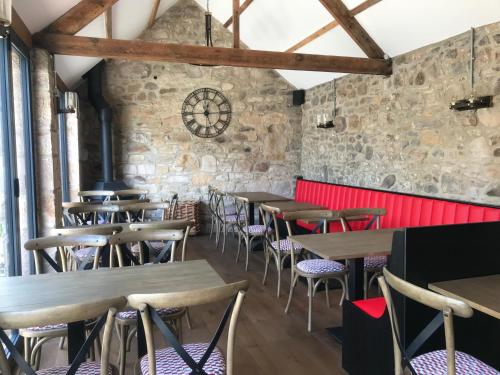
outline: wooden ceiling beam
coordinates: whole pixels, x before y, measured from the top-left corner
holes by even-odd
[[[44,32],[71,35],[75,34],[92,21],[103,13],[109,8],[113,6],[118,0],[81,0],[81,1],[59,18],[44,29]]]
[[[148,23],[148,27],[151,27],[154,23],[155,22],[161,0],[154,0],[152,9]]]
[[[240,0],[232,0],[232,4],[233,16],[232,15],[233,23],[233,48],[239,48],[240,46],[240,25],[239,21],[240,9]]]
[[[112,29],[113,31],[112,14],[112,7],[111,7],[107,9],[105,13],[105,24],[106,38],[111,39],[113,38],[113,34]]]
[[[238,14],[241,15],[248,7],[253,1],[254,0],[245,0],[245,2],[239,7],[239,11]],[[224,23],[223,27],[228,28],[233,22],[233,16],[232,16]]]
[[[148,42],[140,40],[124,40],[86,37],[55,34],[36,34],[33,39],[36,45],[54,54],[124,59],[123,60],[157,61],[211,65],[217,65],[254,68],[281,69],[370,74],[389,75],[393,72],[391,62],[381,59],[357,58],[353,57],[299,54],[280,52],[227,48],[152,42]]]
[[[23,21],[15,10],[16,9],[12,8],[12,21],[11,26],[14,31],[19,37],[26,46],[30,49],[32,48],[32,37],[31,33]]]
[[[284,52],[294,52],[315,40],[329,31],[340,25],[336,20],[334,20],[308,36],[297,43]],[[366,0],[351,10],[350,13],[353,16],[355,16],[383,0]]]
[[[332,15],[335,19],[344,29],[369,58],[383,59],[385,55],[383,51],[363,28],[341,0],[319,0],[322,4]]]

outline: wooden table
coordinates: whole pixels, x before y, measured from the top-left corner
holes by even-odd
[[[370,256],[385,256],[390,255],[392,248],[392,240],[394,232],[399,229],[384,229],[380,230],[374,230],[301,235],[287,237],[293,242],[297,243],[307,250],[325,259],[336,260],[347,260],[349,271],[348,275],[349,281],[348,287],[350,300],[358,300],[363,298],[363,288],[364,258]],[[327,330],[342,344],[342,327],[334,327]]]
[[[272,207],[276,209],[278,213],[290,212],[310,210],[316,210],[325,209],[325,207],[310,203],[304,202],[299,202],[291,200],[290,201],[272,202],[269,201],[263,202],[268,206]]]
[[[253,225],[255,222],[255,204],[258,203],[271,202],[275,202],[290,201],[290,198],[289,198],[274,194],[265,192],[236,192],[230,194],[236,198],[243,199],[247,201],[249,206],[249,211],[250,215],[249,220],[249,225]]]
[[[429,284],[429,289],[445,296],[458,299],[465,302],[475,309],[483,313],[500,320],[500,274],[494,275],[439,282]]]
[[[215,270],[210,266],[206,260],[197,260],[184,262],[144,266],[92,270],[12,277],[0,277],[0,311],[16,312],[20,313],[36,309],[53,307],[90,300],[127,296],[134,293],[165,293],[200,289],[221,286],[225,283]],[[68,356],[69,364],[74,359],[85,338],[82,321],[68,324]],[[145,343],[140,341],[141,348],[140,353],[145,354]]]

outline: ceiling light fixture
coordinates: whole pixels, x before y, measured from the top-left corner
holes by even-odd
[[[12,21],[12,1],[10,0],[0,0],[0,38],[3,38],[7,36],[8,31],[7,29],[10,25]]]

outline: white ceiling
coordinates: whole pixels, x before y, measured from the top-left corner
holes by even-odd
[[[389,56],[395,56],[444,39],[463,32],[470,28],[500,21],[500,0],[383,0],[357,16],[358,21]],[[240,29],[241,40],[250,48],[266,50],[281,51],[285,50],[332,20],[331,14],[316,0],[255,0],[241,16]],[[113,36],[118,39],[133,39],[138,37],[146,27],[154,0],[119,0],[113,7]],[[55,20],[76,4],[80,0],[13,0],[13,5],[32,33],[39,31]],[[341,28],[337,27],[299,50],[298,52],[331,55],[355,56],[364,57],[363,53]],[[71,87],[78,83],[81,76],[100,59],[94,58],[63,56],[56,56],[56,69],[64,81]],[[333,73],[294,71],[279,71],[283,76],[297,88],[308,88],[330,80],[340,75]],[[210,0],[210,7],[216,19],[224,23],[231,14],[232,0]],[[100,16],[80,31],[77,35],[105,37],[104,17]],[[162,14],[178,0],[161,0],[158,16]],[[347,7],[354,8],[365,0],[344,0]],[[196,0],[201,6],[206,7],[206,0]]]

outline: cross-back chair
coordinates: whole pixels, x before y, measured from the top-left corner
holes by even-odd
[[[190,220],[176,219],[178,220],[169,220],[149,222],[138,223],[130,224],[128,228],[132,231],[147,230],[158,230],[162,229],[167,230],[182,230],[184,233],[184,237],[182,241],[181,257],[181,261],[185,261],[186,257],[187,246],[187,242],[191,228],[195,225],[194,221]],[[153,253],[158,251],[164,247],[166,243],[159,241],[149,241],[149,246],[157,250],[153,250]],[[130,250],[135,254],[140,252],[140,244],[134,244]],[[150,257],[152,252],[150,250]]]
[[[165,247],[162,252],[154,259],[153,263],[158,263],[168,254],[167,251],[170,251],[170,261],[175,260],[175,253],[176,243],[184,239],[184,234],[182,230],[162,229],[143,229],[136,227],[129,232],[124,232],[110,237],[109,242],[114,248],[117,253],[120,267],[124,266],[124,255],[122,254],[126,246],[132,243],[138,243],[141,247],[144,242],[155,241],[162,241]],[[126,362],[126,354],[129,347],[130,343],[136,332],[137,318],[137,310],[126,310],[118,313],[116,320],[119,340],[120,344],[118,362],[120,375],[124,375]],[[186,309],[182,309],[168,307],[158,310],[158,313],[167,324],[171,325],[180,339],[182,336],[182,318],[186,313]],[[137,261],[137,264],[144,264],[144,262]],[[141,224],[132,224],[135,225],[143,225]]]
[[[292,235],[291,231],[288,234],[280,233],[280,228],[278,224],[278,217],[279,211],[275,208],[268,205],[262,204],[259,206],[260,216],[264,219],[265,227],[265,234],[264,238],[266,243],[264,247],[265,266],[262,284],[266,283],[269,264],[271,257],[274,261],[277,269],[277,297],[280,298],[281,284],[281,274],[284,267],[284,262],[291,257],[292,253],[296,256],[292,259],[296,260],[301,253],[303,249],[300,245],[293,243],[287,239],[287,235]],[[291,264],[291,280],[294,280],[294,270],[295,264]]]
[[[57,272],[67,272],[65,252],[65,249],[83,246],[101,249],[107,244],[107,237],[100,235],[62,235],[47,237],[37,238],[27,241],[24,246],[27,251],[33,251],[35,266],[35,274],[41,274],[46,272],[43,263],[44,259],[52,269]],[[20,336],[24,338],[25,352],[25,360],[36,368],[39,368],[42,346],[49,340],[55,338],[61,338],[60,349],[63,344],[63,339],[67,334],[67,325],[62,320],[53,324],[41,325],[35,325],[21,328],[19,332]],[[57,249],[53,257],[45,250],[55,248]],[[86,326],[87,330],[93,327],[91,323]],[[93,357],[96,349],[92,346],[92,355]],[[60,262],[56,261],[58,255]]]
[[[383,275],[378,278],[379,283],[386,301],[391,323],[394,352],[395,375],[403,375],[405,371],[409,371],[412,375],[424,375],[428,374],[439,375],[468,375],[472,374],[491,375],[496,375],[500,373],[479,360],[468,354],[455,350],[453,319],[454,315],[464,318],[470,318],[473,314],[472,308],[464,302],[453,298],[449,298],[412,284],[394,275],[384,268]],[[392,298],[391,288],[405,297],[439,311],[439,312],[429,325],[422,331],[408,348],[404,348],[399,332],[398,321]],[[422,354],[413,358],[414,354],[418,351],[430,334],[426,331],[432,327],[432,333],[444,323],[444,329],[446,349]]]
[[[4,345],[11,355],[20,371],[27,375],[68,375],[76,373],[94,375],[107,374],[111,375],[112,368],[109,362],[109,356],[114,320],[117,310],[122,309],[126,304],[126,300],[124,297],[101,299],[74,304],[70,304],[49,308],[42,308],[20,314],[16,313],[0,312],[0,340],[3,345],[0,344],[0,370],[3,375],[13,375],[10,365],[7,361]],[[64,323],[65,327],[71,322],[94,320],[98,318],[80,351],[70,366],[66,366],[35,371],[29,361],[21,355],[5,333],[6,329],[18,329],[25,330],[33,326],[52,326]],[[86,358],[94,341],[99,338],[99,333],[104,326],[104,330],[101,357],[100,362],[93,361],[85,362]]]
[[[99,202],[108,201],[112,199],[115,195],[115,192],[110,190],[88,190],[86,191],[82,191],[78,192],[79,199],[83,202]]]
[[[235,209],[236,221],[234,227],[238,233],[238,248],[236,256],[236,263],[238,262],[242,242],[244,242],[246,251],[245,266],[245,271],[248,271],[249,258],[249,254],[252,248],[253,240],[261,240],[265,237],[266,231],[270,231],[271,229],[262,224],[249,225],[248,199],[239,197],[235,197]],[[264,248],[267,246],[267,242],[263,241]]]
[[[217,220],[217,216],[216,193],[217,189],[209,184],[208,189],[208,208],[210,216],[211,221],[210,230],[210,237],[208,238],[212,238],[214,227],[216,231],[217,231],[216,227],[218,222]]]
[[[84,270],[88,265],[92,264],[92,269],[97,269],[99,266],[99,261],[102,254],[103,248],[99,247],[89,247],[82,245],[73,248],[63,247],[58,248],[59,256],[61,260],[61,264],[63,271],[72,270]],[[123,225],[105,224],[100,225],[77,227],[71,227],[55,228],[50,231],[52,236],[63,236],[86,235],[102,235],[106,236],[122,232],[123,228]]]
[[[162,216],[161,220],[173,220],[177,219],[177,213],[178,205],[179,201],[177,193],[173,193],[171,197],[168,201],[162,199],[162,202],[168,202],[170,207],[166,210],[165,210],[163,215]]]
[[[361,221],[363,230],[368,230],[373,229],[380,230],[380,225],[381,217],[386,214],[386,208],[356,208],[354,209],[345,209],[339,211],[339,216],[341,220],[342,227],[344,232],[353,230],[351,223],[354,221]],[[381,273],[383,268],[387,263],[387,256],[373,256],[364,258],[364,279],[363,286],[364,298],[367,298],[369,288]]]
[[[247,281],[241,281],[219,287],[192,291],[158,294],[133,294],[127,297],[130,306],[140,311],[144,329],[147,349],[147,353],[140,361],[140,370],[142,374],[153,375],[166,373],[212,375],[234,375],[234,351],[237,322],[244,298],[249,285]],[[157,309],[174,306],[180,308],[184,308],[221,302],[230,301],[210,343],[194,343],[181,345],[169,326],[165,324],[157,312]],[[169,347],[161,349],[156,349],[152,326],[157,326]],[[217,345],[227,322],[229,320],[226,354],[226,360]]]
[[[76,206],[68,208],[67,213],[73,217],[73,223],[77,226],[81,226],[103,224],[115,223],[117,213],[120,212],[120,207],[116,205],[90,204],[85,204],[87,205]]]
[[[347,267],[342,263],[333,260],[323,259],[309,259],[299,260],[295,258],[301,253],[290,252],[292,272],[290,288],[288,301],[284,313],[288,313],[291,303],[293,297],[293,293],[299,277],[303,277],[307,280],[308,290],[308,313],[307,328],[310,333],[312,329],[312,302],[319,286],[324,283],[325,289],[326,303],[328,308],[330,307],[329,292],[329,279],[335,279],[340,283],[342,288],[342,294],[339,304],[341,306],[346,296],[348,279],[347,276]],[[323,210],[306,210],[295,212],[285,212],[282,217],[286,224],[289,235],[292,235],[292,223],[297,220],[311,220],[319,222],[312,232],[320,231],[327,232],[328,220],[335,220],[339,218],[337,211]]]
[[[221,242],[220,238],[222,234],[222,248],[221,252],[224,253],[225,249],[226,239],[229,229],[232,229],[234,232],[234,228],[238,219],[236,214],[234,210],[234,197],[231,196],[219,190],[216,190],[215,195],[215,202],[216,222],[217,220],[216,229],[216,243],[217,249]],[[230,202],[231,200],[231,204],[227,204]]]
[[[117,200],[121,200],[125,198],[134,197],[131,199],[145,199],[148,193],[148,191],[143,189],[124,189],[120,190],[114,191],[114,196]]]

